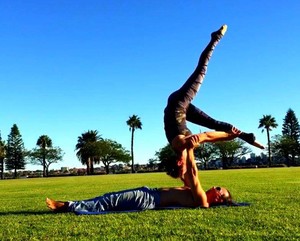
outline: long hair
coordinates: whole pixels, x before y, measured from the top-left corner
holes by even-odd
[[[165,163],[165,170],[167,174],[168,175],[174,178],[178,178],[179,177],[180,169],[180,168],[177,163],[177,157],[176,155],[171,158],[173,159],[169,158],[171,159]]]
[[[176,153],[172,148],[170,144],[168,144],[157,153],[158,159],[161,161],[159,165],[159,169],[165,171],[167,174],[168,175],[174,178],[178,178],[180,173],[180,168],[177,164],[178,158]]]

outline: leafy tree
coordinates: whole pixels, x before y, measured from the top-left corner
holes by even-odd
[[[194,154],[196,159],[201,160],[203,161],[204,165],[204,169],[207,169],[207,166],[208,162],[215,158],[217,154],[217,151],[215,147],[212,143],[204,143],[202,144],[194,150]]]
[[[6,169],[9,170],[14,170],[14,178],[18,177],[17,176],[17,170],[21,169],[21,170],[25,169],[26,162],[25,161],[25,150],[23,141],[19,130],[16,124],[14,124],[9,135],[8,136],[7,148],[6,159]]]
[[[147,164],[147,168],[152,170],[156,168],[158,162],[157,159],[153,158],[152,158],[150,159],[149,159]]]
[[[102,139],[97,130],[90,130],[86,132],[81,134],[82,135],[78,137],[78,140],[76,146],[76,151],[77,151],[76,155],[83,165],[87,165],[87,174],[89,175],[94,173],[94,160],[97,153],[97,149],[95,149],[95,145],[92,143],[94,143]]]
[[[170,144],[167,144],[166,146],[162,148],[158,151],[155,153],[156,159],[159,164],[158,165],[158,169],[161,171],[165,171],[167,170],[169,165],[176,159],[176,154],[172,148]]]
[[[43,177],[47,177],[49,173],[49,166],[54,163],[57,163],[58,161],[62,161],[63,156],[63,152],[61,148],[52,146],[52,140],[47,135],[43,135],[38,138],[36,145],[40,148],[35,148],[30,151],[29,150],[28,157],[33,165],[42,165],[43,167]]]
[[[290,108],[287,112],[285,117],[283,121],[282,134],[290,139],[292,139],[293,147],[294,148],[290,148],[290,152],[292,159],[292,161],[291,159],[293,166],[295,163],[295,158],[298,153],[299,155],[299,151],[300,143],[299,145],[300,135],[300,126],[297,118],[294,111]]]
[[[268,149],[268,165],[271,166],[271,149],[270,144],[271,146],[270,137],[270,132],[272,129],[277,127],[279,125],[276,122],[275,118],[270,115],[263,115],[263,117],[259,120],[259,124],[258,128],[262,128],[262,131],[263,133],[265,129],[267,133]]]
[[[230,140],[232,141],[227,141],[217,142],[213,144],[217,149],[218,150],[218,154],[222,161],[223,167],[225,169],[226,169],[230,166],[231,166],[235,158],[242,156],[251,152],[251,151],[247,146],[246,148],[245,143],[239,140]]]
[[[134,143],[134,133],[136,129],[142,129],[142,124],[139,117],[136,115],[132,115],[126,122],[129,127],[129,129],[131,132],[131,155],[132,163],[131,165],[132,173],[136,172],[134,170],[134,147],[133,149]]]
[[[2,141],[2,138],[0,133],[0,176],[1,174],[0,178],[3,179],[4,177],[4,160],[6,156],[6,146],[4,141]]]
[[[120,144],[115,141],[108,139],[104,139],[96,142],[91,145],[93,145],[92,150],[96,151],[94,152],[95,162],[98,163],[102,162],[105,168],[107,175],[109,172],[109,166],[113,163],[122,162],[127,164],[129,163],[131,158],[130,157],[129,151],[125,150],[125,148]]]
[[[286,165],[289,166],[292,164],[295,164],[295,159],[292,155],[291,153],[295,153],[293,152],[298,148],[298,144],[296,140],[292,138],[287,135],[276,135],[274,138],[274,139],[271,144],[271,149],[275,156],[280,156],[284,157]]]

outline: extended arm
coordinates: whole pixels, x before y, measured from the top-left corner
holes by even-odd
[[[233,139],[239,136],[241,132],[241,131],[235,128],[234,127],[230,133],[219,131],[207,132],[201,133],[187,137],[187,145],[192,145],[189,147],[195,147],[202,143],[209,142],[228,141]]]
[[[193,148],[194,148],[200,145],[201,143],[210,142],[226,141],[231,140],[239,136],[241,132],[241,131],[233,127],[230,133],[225,132],[221,131],[206,132],[192,135],[189,136],[179,135],[172,141],[172,147],[179,152],[181,152],[186,149]]]

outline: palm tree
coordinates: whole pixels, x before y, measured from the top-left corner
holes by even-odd
[[[52,147],[52,140],[47,135],[43,135],[39,137],[36,144],[38,146],[42,149],[43,163],[43,177],[44,177],[48,176],[46,174],[46,149],[50,147]]]
[[[267,132],[268,150],[268,165],[271,166],[271,152],[270,143],[270,130],[271,132],[272,128],[275,128],[279,125],[276,122],[275,118],[270,115],[263,115],[263,117],[259,120],[259,124],[258,128],[263,128],[262,131],[263,132],[265,128]]]
[[[92,148],[96,142],[102,139],[97,130],[89,130],[78,137],[78,140],[76,146],[76,151],[77,151],[76,155],[83,165],[87,165],[87,174],[93,174],[94,170],[94,160],[92,160],[94,156],[92,149]]]
[[[132,115],[126,122],[129,127],[129,129],[131,132],[131,152],[132,166],[131,164],[132,173],[134,173],[134,154],[133,150],[134,138],[134,133],[136,129],[142,129],[142,124],[139,117],[136,115]]]

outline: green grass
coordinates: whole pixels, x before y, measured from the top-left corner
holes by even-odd
[[[0,181],[0,240],[300,240],[300,168],[275,168],[271,169],[230,170],[218,171],[200,171],[202,185],[206,189],[214,185],[221,185],[226,187],[230,190],[237,201],[251,202],[251,207],[237,207],[223,208],[150,211],[89,216],[77,216],[71,213],[55,214],[49,211],[45,205],[45,198],[49,197],[59,200],[68,200],[89,198],[113,191],[146,185],[150,187],[177,186],[182,184],[178,181],[170,178],[163,173],[114,175],[81,177],[48,178],[13,180],[6,180]]]

